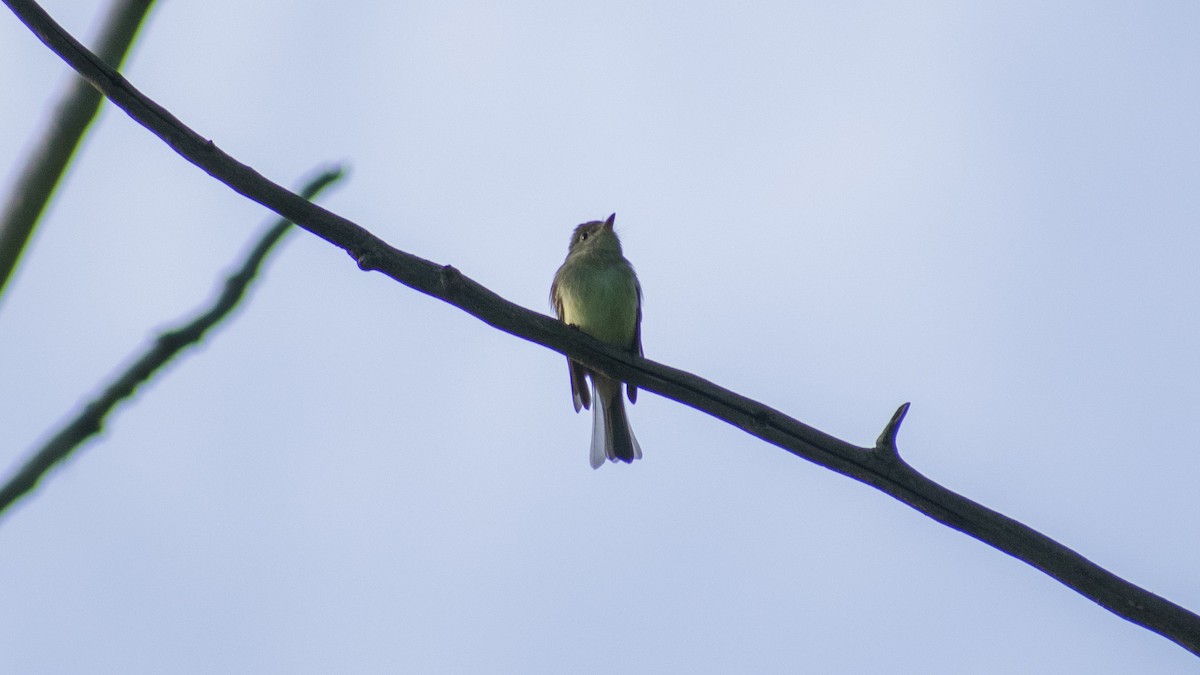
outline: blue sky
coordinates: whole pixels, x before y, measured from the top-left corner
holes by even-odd
[[[1200,609],[1196,421],[1200,400],[1195,252],[1200,248],[1200,9],[1193,3],[616,3],[212,3],[159,5],[125,71],[133,83],[216,144],[276,181],[294,186],[321,163],[346,161],[351,177],[323,202],[401,249],[458,269],[513,301],[541,311],[573,225],[612,213],[645,290],[645,355],[713,380],[855,444],[870,444],[900,402],[914,403],[899,440],[906,460],[941,484],[1038,529],[1118,574],[1193,610]],[[646,458],[631,466],[587,467],[590,419],[573,414],[564,359],[355,266],[343,253],[301,231],[287,239],[237,317],[122,408],[105,433],[0,522],[0,670],[7,672],[665,672],[1194,673],[1196,659],[1166,640],[1115,617],[1040,573],[859,484],[808,464],[695,411],[647,393],[629,412]],[[9,467],[158,331],[202,305],[271,215],[209,179],[115,109],[105,109],[0,306],[0,452]],[[5,187],[68,80],[65,66],[6,12],[0,20],[0,100],[0,154]],[[58,0],[45,7],[78,37],[94,36],[101,6]]]

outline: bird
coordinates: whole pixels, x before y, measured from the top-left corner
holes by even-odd
[[[550,293],[550,300],[558,319],[605,343],[641,356],[642,289],[632,264],[624,257],[619,239],[614,229],[615,212],[605,220],[581,223],[572,233],[566,258],[555,274]],[[595,470],[608,461],[629,463],[642,457],[642,451],[630,426],[622,395],[624,387],[630,403],[636,403],[637,388],[590,369],[568,357],[570,383],[575,411],[591,407],[593,397],[598,403],[593,410],[593,427],[589,463]]]

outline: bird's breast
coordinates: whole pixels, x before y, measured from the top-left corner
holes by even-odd
[[[559,290],[562,300],[564,322],[578,327],[586,333],[609,344],[625,347],[631,346],[633,341],[639,300],[632,270],[622,264],[609,266],[567,270],[559,285]]]

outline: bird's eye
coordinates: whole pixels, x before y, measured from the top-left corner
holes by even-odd
[[[588,237],[588,232],[584,231],[586,232],[581,232],[579,235],[579,241],[581,242],[585,241]]]

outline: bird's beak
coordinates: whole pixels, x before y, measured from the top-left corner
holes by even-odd
[[[615,212],[608,217],[604,223],[604,229],[611,232],[613,230],[615,219]]]

